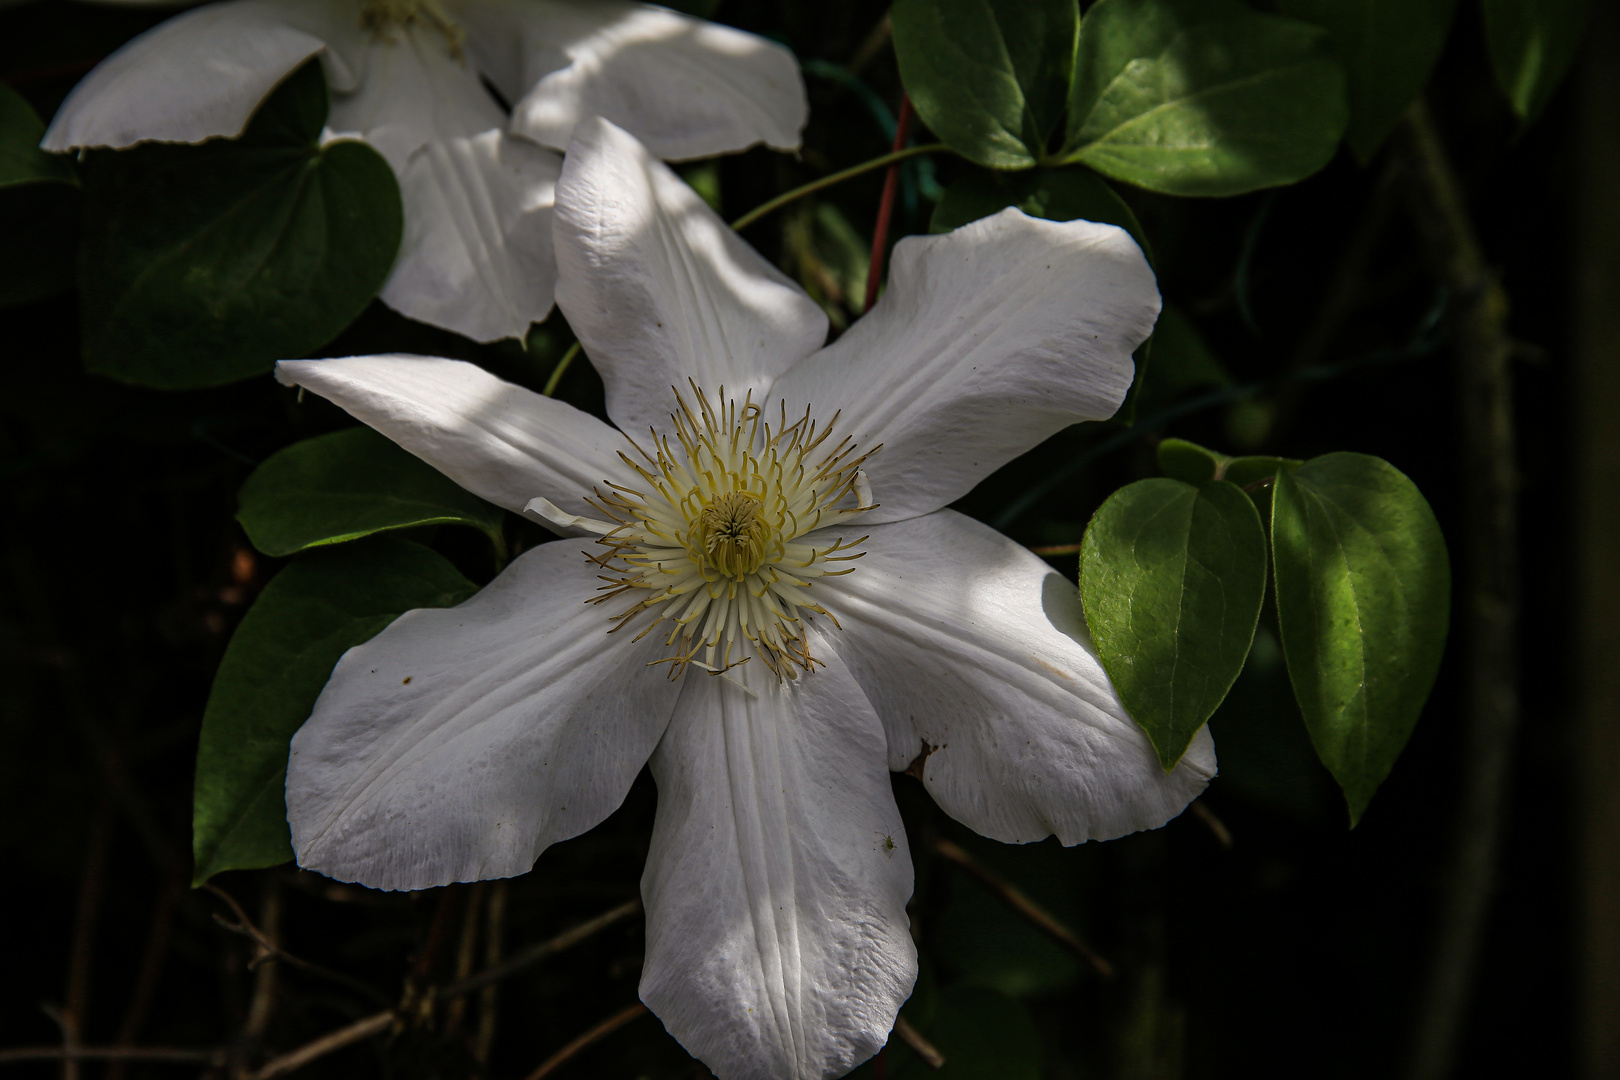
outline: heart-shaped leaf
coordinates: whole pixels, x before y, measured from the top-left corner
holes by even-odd
[[[256,548],[269,555],[284,556],[317,546],[350,541],[379,532],[426,525],[459,524],[481,529],[501,551],[503,510],[481,500],[387,438],[366,427],[357,427],[299,442],[281,450],[259,466],[240,488],[238,518]]]
[[[1220,480],[1196,485],[1162,477],[1141,481],[1114,492],[1093,517],[1083,539],[1080,557],[1080,588],[1088,625],[1099,656],[1127,709],[1149,736],[1166,771],[1171,770],[1240,674],[1252,640],[1264,595],[1266,564],[1265,532],[1253,503],[1235,486]]]
[[[238,627],[221,661],[203,718],[198,750],[194,799],[194,880],[197,884],[222,871],[275,865],[292,858],[284,797],[286,763],[291,738],[309,715],[335,664],[348,649],[372,638],[407,609],[455,605],[477,590],[445,559],[427,547],[390,537],[379,537],[354,544],[319,550],[299,558],[270,581]]]
[[[1344,132],[1348,117],[1343,72],[1322,29],[1296,20],[1258,13],[1236,0],[1098,0],[1083,20],[1071,94],[1065,155],[1111,177],[1149,189],[1174,195],[1230,195],[1300,180],[1327,164]]]
[[[1059,126],[1074,64],[1079,12],[1076,0],[897,0],[892,11],[893,40],[902,80],[922,121],[952,148],[978,164],[994,168],[1024,168],[1046,157],[1047,141]]]
[[[1449,623],[1450,572],[1446,546],[1432,511],[1414,484],[1386,461],[1361,454],[1335,452],[1278,473],[1273,498],[1272,533],[1279,628],[1291,682],[1317,753],[1344,791],[1354,826],[1409,738],[1437,674]]]
[[[398,185],[385,159],[356,140],[319,144],[328,104],[320,62],[311,61],[292,74],[265,100],[240,138],[212,140],[199,146],[146,145],[92,154],[86,174],[87,206],[79,261],[85,358],[88,369],[124,382],[171,389],[216,385],[267,372],[277,359],[303,356],[331,339],[358,315],[386,280],[402,236],[403,214]]]

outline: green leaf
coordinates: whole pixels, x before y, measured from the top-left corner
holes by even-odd
[[[357,427],[299,442],[276,453],[253,472],[241,488],[237,516],[255,547],[271,556],[284,556],[317,546],[350,541],[379,532],[426,525],[459,524],[481,529],[501,551],[503,510],[476,497],[381,434],[366,427]]]
[[[968,159],[991,168],[1025,168],[1045,158],[1048,140],[1059,125],[1074,63],[1079,17],[1077,0],[897,0],[892,11],[893,40],[902,80],[922,121],[938,136]]]
[[[348,140],[318,145],[328,103],[320,63],[310,60],[267,98],[241,137],[192,146],[150,145],[92,155],[86,174],[87,206],[79,263],[83,305],[84,356],[89,370],[138,385],[172,389],[217,385],[268,372],[276,359],[306,355],[336,335],[364,308],[386,279],[401,239],[403,214],[398,185],[385,159],[363,143]]]
[[[1263,519],[1267,521],[1271,519],[1273,484],[1263,482],[1275,477],[1280,471],[1300,465],[1301,460],[1268,456],[1242,456],[1225,461],[1219,473],[1221,478],[1242,488],[1254,502]]]
[[[1266,549],[1264,530],[1253,503],[1236,486],[1219,480],[1196,486],[1164,477],[1140,481],[1115,492],[1094,515],[1083,538],[1080,559],[1080,587],[1089,629],[1103,664],[1128,710],[1149,736],[1167,773],[1179,761],[1190,741],[1221,702],[1242,669],[1258,620],[1265,587]]]
[[[79,180],[68,157],[49,154],[38,148],[46,127],[26,100],[10,87],[0,84],[0,189],[21,185],[45,182],[76,185]]]
[[[1482,0],[1488,51],[1496,79],[1517,114],[1527,122],[1537,119],[1568,71],[1581,42],[1586,18],[1587,0]]]
[[[1133,211],[1105,181],[1091,170],[1077,165],[1052,169],[1038,169],[1012,173],[974,169],[950,185],[933,213],[929,229],[936,233],[946,232],[1013,206],[1029,215],[1055,221],[1086,220],[1116,225],[1126,230],[1152,262],[1151,247]]]
[[[205,710],[199,744],[194,799],[194,883],[199,884],[220,871],[274,865],[292,858],[284,799],[285,771],[290,739],[309,715],[337,660],[350,648],[372,638],[401,613],[412,608],[451,606],[477,591],[447,560],[426,547],[385,536],[352,545],[316,551],[288,565],[268,584],[240,624],[223,657]]]
[[[1412,101],[1421,93],[1446,41],[1457,0],[1278,0],[1280,13],[1326,28],[1345,69],[1350,115],[1345,141],[1363,164],[1371,159]]]
[[[1277,475],[1272,524],[1278,618],[1284,653],[1294,690],[1317,753],[1345,793],[1353,827],[1406,744],[1437,674],[1448,626],[1450,574],[1446,545],[1427,502],[1409,479],[1381,458],[1334,452]]]
[[[1189,484],[1197,485],[1216,479],[1223,463],[1227,459],[1215,452],[1186,440],[1175,438],[1166,438],[1161,441],[1156,452],[1157,462],[1161,471],[1169,478]]]
[[[1231,195],[1303,179],[1330,161],[1348,121],[1343,72],[1322,29],[1295,20],[1259,13],[1234,0],[1098,0],[1083,20],[1070,105],[1066,160],[1081,162],[1111,177],[1156,191],[1176,195]]]

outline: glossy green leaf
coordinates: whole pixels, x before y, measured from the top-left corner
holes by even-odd
[[[28,103],[18,92],[0,83],[0,190],[14,186],[41,182],[77,184],[77,175],[70,160],[64,156],[49,154],[38,148],[46,127]]]
[[[1582,39],[1587,9],[1586,0],[1482,0],[1488,50],[1496,80],[1519,116],[1530,122],[1538,117],[1569,70]]]
[[[1226,460],[1222,455],[1186,440],[1175,438],[1165,438],[1159,444],[1156,451],[1157,464],[1166,477],[1186,483],[1196,485],[1216,479],[1222,463]]]
[[[1083,19],[1070,104],[1066,156],[1116,179],[1174,195],[1231,195],[1303,179],[1327,164],[1344,132],[1348,118],[1343,71],[1323,29],[1292,19],[1262,14],[1235,0],[1098,0]]]
[[[1446,547],[1432,511],[1413,483],[1386,461],[1360,454],[1335,452],[1278,474],[1274,495],[1272,531],[1279,630],[1291,680],[1316,751],[1344,792],[1354,826],[1409,738],[1435,678],[1447,634],[1451,575]]]
[[[426,547],[390,537],[377,537],[360,543],[316,551],[297,559],[270,581],[236,630],[218,669],[201,726],[194,796],[194,882],[200,883],[220,871],[274,865],[292,858],[284,798],[285,771],[289,742],[309,714],[334,665],[347,649],[372,638],[406,609],[453,606],[477,590],[446,559]]]
[[[1345,68],[1350,117],[1344,141],[1364,164],[1373,156],[1412,101],[1421,93],[1445,43],[1457,0],[1279,0],[1279,12],[1328,29],[1336,52]]]
[[[936,233],[945,232],[1013,206],[1029,215],[1055,221],[1086,220],[1120,226],[1130,234],[1151,261],[1152,251],[1142,227],[1128,204],[1096,173],[1079,165],[1059,168],[1009,172],[972,170],[949,186],[931,217],[930,230]]]
[[[1270,522],[1274,487],[1273,478],[1281,471],[1301,464],[1301,460],[1269,456],[1242,456],[1226,460],[1220,470],[1220,477],[1242,488],[1255,503],[1264,521]]]
[[[269,555],[284,556],[316,546],[350,541],[378,532],[426,525],[457,524],[480,528],[501,550],[503,511],[466,491],[438,471],[368,427],[357,427],[299,442],[276,453],[253,472],[239,491],[238,518],[256,548]]]
[[[1074,64],[1076,36],[1080,20],[1076,0],[897,0],[892,10],[893,40],[902,79],[920,118],[938,136],[968,159],[992,168],[1024,168],[1044,159],[1049,138],[1058,129]]]
[[[1265,532],[1253,503],[1236,487],[1222,480],[1196,485],[1166,478],[1139,481],[1115,492],[1094,515],[1083,538],[1080,556],[1080,587],[1089,629],[1102,663],[1130,714],[1148,734],[1166,771],[1174,767],[1192,738],[1223,699],[1240,672],[1252,640],[1264,595],[1266,559]]]
[[[265,100],[242,136],[193,146],[153,145],[93,154],[86,172],[87,205],[79,263],[85,360],[89,369],[124,382],[171,389],[216,385],[267,372],[276,359],[306,355],[336,335],[362,310],[384,283],[399,246],[403,219],[398,185],[385,159],[355,140],[318,144],[328,105],[320,63],[311,60]]]

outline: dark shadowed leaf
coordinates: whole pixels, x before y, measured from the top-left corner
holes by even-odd
[[[276,453],[251,474],[239,492],[238,518],[254,545],[266,554],[283,557],[311,547],[354,540],[374,533],[423,525],[458,524],[480,528],[501,549],[503,511],[467,492],[444,475],[368,427],[358,427],[299,442]]]
[[[972,170],[950,185],[934,212],[929,228],[936,233],[945,232],[1013,206],[1028,214],[1054,221],[1087,220],[1120,226],[1130,234],[1151,261],[1152,253],[1143,230],[1132,210],[1100,176],[1081,166],[1013,172]]]
[[[1195,485],[1214,480],[1225,458],[1215,452],[1186,440],[1175,438],[1165,438],[1159,444],[1156,451],[1157,462],[1161,472],[1168,478]]]
[[[1587,0],[1482,0],[1488,50],[1497,81],[1518,114],[1528,122],[1538,117],[1568,71],[1581,42],[1587,10]]]
[[[1073,66],[1079,15],[1076,0],[897,0],[892,12],[894,45],[902,79],[920,117],[934,133],[970,160],[992,168],[1025,168],[1045,158],[1047,142],[1060,123]]]
[[[1295,693],[1318,755],[1343,789],[1354,826],[1401,752],[1417,720],[1437,672],[1448,628],[1450,576],[1446,545],[1428,503],[1408,478],[1380,458],[1337,452],[1313,459],[1277,475],[1272,523],[1277,605],[1281,640]]]
[[[365,144],[348,140],[318,145],[328,106],[320,62],[310,61],[266,99],[241,137],[191,146],[150,145],[93,154],[86,172],[87,207],[79,259],[85,361],[90,370],[134,384],[171,389],[216,385],[267,372],[276,359],[303,356],[335,336],[364,308],[386,279],[400,242],[403,218],[398,186],[385,160]]]
[[[1069,110],[1065,160],[1081,162],[1111,177],[1152,190],[1179,195],[1231,195],[1302,179],[1328,163],[1348,123],[1343,72],[1322,29],[1296,20],[1262,14],[1234,0],[1098,0],[1083,19]]]
[[[11,88],[0,83],[0,306],[29,302],[69,290],[73,283],[81,194],[75,169],[68,158],[44,153],[37,146],[46,128],[27,101]]]
[[[1265,532],[1252,502],[1235,486],[1220,480],[1198,485],[1162,478],[1139,481],[1115,492],[1094,515],[1085,533],[1080,558],[1080,590],[1089,628],[1103,665],[1130,713],[1149,735],[1167,772],[1175,766],[1190,741],[1220,703],[1242,669],[1254,632],[1264,594],[1266,559]]]
[[[290,739],[310,713],[336,662],[348,649],[372,638],[406,609],[455,605],[477,590],[443,557],[423,546],[390,537],[378,537],[351,545],[313,551],[284,568],[265,588],[236,631],[220,664],[204,715],[198,750],[194,799],[194,883],[223,871],[276,865],[292,857],[284,800],[285,771]]]
[[[28,102],[17,91],[0,83],[0,189],[19,185],[45,182],[77,184],[77,175],[70,160],[64,156],[48,154],[38,148],[45,131],[45,126]]]
[[[1364,164],[1372,157],[1411,102],[1421,93],[1446,40],[1457,0],[1279,0],[1280,13],[1326,28],[1331,34],[1335,51],[1345,66],[1350,115],[1345,141]]]

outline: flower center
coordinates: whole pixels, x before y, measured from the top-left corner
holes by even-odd
[[[672,678],[678,678],[690,663],[717,674],[757,656],[777,676],[790,679],[820,663],[810,652],[804,622],[812,612],[838,621],[810,595],[817,579],[854,572],[843,565],[865,554],[851,551],[868,537],[804,542],[806,535],[873,507],[861,464],[878,448],[857,457],[851,440],[831,441],[834,420],[821,428],[806,414],[790,423],[783,405],[777,424],[770,424],[752,400],[713,403],[694,385],[695,409],[678,393],[672,432],[655,437],[650,451],[631,440],[635,456],[621,451],[620,458],[641,479],[636,487],[609,482],[587,501],[608,520],[574,518],[541,499],[531,504],[546,518],[595,531],[604,550],[593,557],[606,583],[592,602],[632,601],[611,617],[614,633],[650,612],[653,620],[637,634],[637,641],[667,622],[666,643]]]
[[[437,0],[369,0],[362,8],[360,18],[362,27],[369,31],[375,40],[389,44],[395,44],[397,31],[414,24],[419,24],[436,30],[446,39],[451,57],[461,59],[465,32],[450,16]]]

